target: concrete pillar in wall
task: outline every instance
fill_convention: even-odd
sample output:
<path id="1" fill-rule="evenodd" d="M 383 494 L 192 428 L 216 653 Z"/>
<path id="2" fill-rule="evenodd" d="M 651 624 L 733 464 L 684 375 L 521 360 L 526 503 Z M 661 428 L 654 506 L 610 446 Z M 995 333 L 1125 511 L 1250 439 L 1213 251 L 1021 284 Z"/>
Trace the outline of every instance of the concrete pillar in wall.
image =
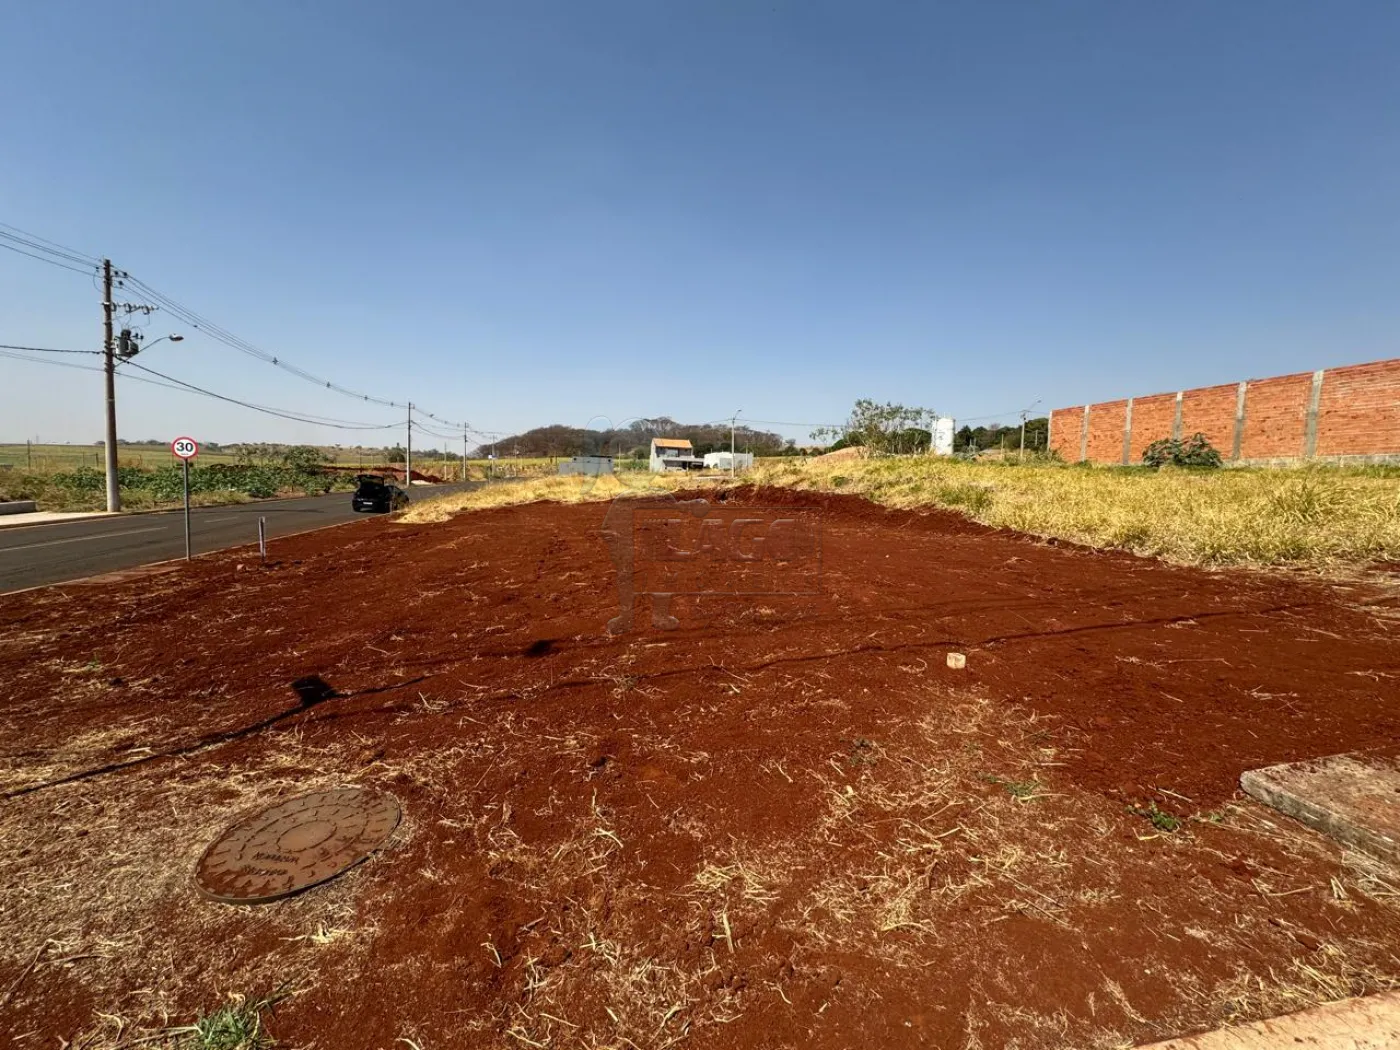
<path id="1" fill-rule="evenodd" d="M 1179 441 L 1182 437 L 1183 401 L 1184 397 L 1184 391 L 1178 391 L 1176 395 L 1174 416 L 1172 428 L 1172 438 Z"/>
<path id="2" fill-rule="evenodd" d="M 1091 406 L 1086 404 L 1084 411 L 1081 427 L 1080 452 L 1079 461 L 1084 462 L 1087 458 L 1087 448 L 1090 420 L 1090 412 Z"/>
<path id="3" fill-rule="evenodd" d="M 1305 424 L 1303 458 L 1312 459 L 1316 454 L 1318 418 L 1325 371 L 1318 370 L 1313 373 L 1312 383 Z"/>
<path id="4" fill-rule="evenodd" d="M 1246 415 L 1246 405 L 1248 381 L 1241 381 L 1238 385 L 1235 419 L 1230 460 L 1235 461 L 1240 460 Z"/>
<path id="5" fill-rule="evenodd" d="M 1128 398 L 1126 406 L 1123 437 L 1122 456 L 1122 465 L 1129 465 L 1131 461 L 1131 444 L 1133 405 L 1133 398 Z"/>

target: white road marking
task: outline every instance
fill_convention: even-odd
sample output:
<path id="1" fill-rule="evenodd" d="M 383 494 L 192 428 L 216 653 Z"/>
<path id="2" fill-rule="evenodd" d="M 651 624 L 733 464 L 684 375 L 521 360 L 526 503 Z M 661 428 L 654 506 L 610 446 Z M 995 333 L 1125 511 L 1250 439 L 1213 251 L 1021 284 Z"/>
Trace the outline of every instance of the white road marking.
<path id="1" fill-rule="evenodd" d="M 109 533 L 58 540 L 5 548 L 0 548 L 0 554 L 17 551 L 77 542 L 93 541 L 151 532 L 166 531 L 161 527 L 150 527 L 140 529 L 126 530 L 119 532 Z"/>

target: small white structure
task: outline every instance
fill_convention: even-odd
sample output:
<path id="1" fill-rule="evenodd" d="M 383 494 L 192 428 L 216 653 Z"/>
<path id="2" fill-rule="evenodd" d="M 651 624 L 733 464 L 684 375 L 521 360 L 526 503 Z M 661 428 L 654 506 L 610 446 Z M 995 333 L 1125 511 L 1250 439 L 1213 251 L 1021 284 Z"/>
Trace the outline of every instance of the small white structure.
<path id="1" fill-rule="evenodd" d="M 754 464 L 754 455 L 750 453 L 731 453 L 727 451 L 706 453 L 703 458 L 704 467 L 708 469 L 733 470 L 737 471 L 751 469 Z"/>
<path id="2" fill-rule="evenodd" d="M 576 475 L 597 476 L 614 473 L 614 464 L 612 456 L 602 455 L 579 455 L 558 464 L 558 475 L 565 476 Z"/>
<path id="3" fill-rule="evenodd" d="M 931 434 L 930 453 L 937 455 L 952 455 L 954 451 L 954 443 L 956 426 L 954 417 L 940 417 L 934 418 Z"/>
<path id="4" fill-rule="evenodd" d="M 650 471 L 659 473 L 671 470 L 691 470 L 700 469 L 704 464 L 703 460 L 694 456 L 692 443 L 685 439 L 655 438 L 651 441 L 650 462 Z"/>

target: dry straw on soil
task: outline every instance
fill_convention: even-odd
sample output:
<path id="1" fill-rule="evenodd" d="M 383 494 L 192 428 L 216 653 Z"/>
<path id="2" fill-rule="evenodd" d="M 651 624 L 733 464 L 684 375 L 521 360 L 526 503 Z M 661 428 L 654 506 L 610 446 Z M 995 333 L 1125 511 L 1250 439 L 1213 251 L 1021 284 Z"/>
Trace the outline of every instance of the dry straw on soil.
<path id="1" fill-rule="evenodd" d="M 1384 468 L 1313 468 L 1277 470 L 1159 471 L 1082 468 L 1053 464 L 979 464 L 929 457 L 887 457 L 830 462 L 766 461 L 741 479 L 748 483 L 862 495 L 879 503 L 902 508 L 936 507 L 955 510 L 985 524 L 1101 547 L 1118 548 L 1189 564 L 1227 564 L 1331 566 L 1400 559 L 1400 473 Z M 694 478 L 643 474 L 597 478 L 551 477 L 431 500 L 414 507 L 403 518 L 410 522 L 442 521 L 459 511 L 539 501 L 577 502 L 607 500 L 625 493 L 666 489 L 694 483 Z"/>
<path id="2" fill-rule="evenodd" d="M 608 501 L 619 496 L 673 490 L 682 478 L 641 472 L 596 477 L 554 476 L 495 485 L 476 490 L 419 500 L 399 519 L 407 523 L 442 522 L 459 512 L 538 502 L 578 503 Z"/>

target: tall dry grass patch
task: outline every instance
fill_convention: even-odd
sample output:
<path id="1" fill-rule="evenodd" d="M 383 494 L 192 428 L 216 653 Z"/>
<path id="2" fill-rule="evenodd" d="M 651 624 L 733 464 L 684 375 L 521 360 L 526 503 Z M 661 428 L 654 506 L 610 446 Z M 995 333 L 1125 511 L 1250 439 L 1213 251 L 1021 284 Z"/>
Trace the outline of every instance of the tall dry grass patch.
<path id="1" fill-rule="evenodd" d="M 1102 547 L 1114 547 L 1192 564 L 1327 565 L 1400 559 L 1400 469 L 1378 468 L 1241 469 L 1210 471 L 1089 468 L 1050 464 L 980 464 L 932 457 L 886 457 L 833 463 L 768 461 L 748 476 L 755 483 L 810 490 L 855 493 L 896 508 L 939 507 L 958 511 L 985 524 Z"/>
<path id="2" fill-rule="evenodd" d="M 674 490 L 686 481 L 694 482 L 693 477 L 655 474 L 648 472 L 629 472 L 624 474 L 593 477 L 556 475 L 490 485 L 473 491 L 428 498 L 412 504 L 399 520 L 408 523 L 441 522 L 460 512 L 545 501 L 563 503 L 602 502 L 624 495 Z"/>
<path id="3" fill-rule="evenodd" d="M 893 508 L 947 508 L 989 525 L 1106 548 L 1118 548 L 1189 564 L 1333 566 L 1400 559 L 1400 469 L 1309 467 L 1290 469 L 1238 469 L 1211 471 L 1091 468 L 1048 463 L 989 464 L 930 457 L 882 457 L 826 461 L 767 460 L 737 480 L 741 483 L 860 495 Z M 409 523 L 442 521 L 459 512 L 540 501 L 567 503 L 605 501 L 626 494 L 672 490 L 697 484 L 694 475 L 630 472 L 597 478 L 552 476 L 507 483 L 415 503 L 400 519 Z M 714 481 L 716 488 L 730 484 L 727 479 Z"/>

